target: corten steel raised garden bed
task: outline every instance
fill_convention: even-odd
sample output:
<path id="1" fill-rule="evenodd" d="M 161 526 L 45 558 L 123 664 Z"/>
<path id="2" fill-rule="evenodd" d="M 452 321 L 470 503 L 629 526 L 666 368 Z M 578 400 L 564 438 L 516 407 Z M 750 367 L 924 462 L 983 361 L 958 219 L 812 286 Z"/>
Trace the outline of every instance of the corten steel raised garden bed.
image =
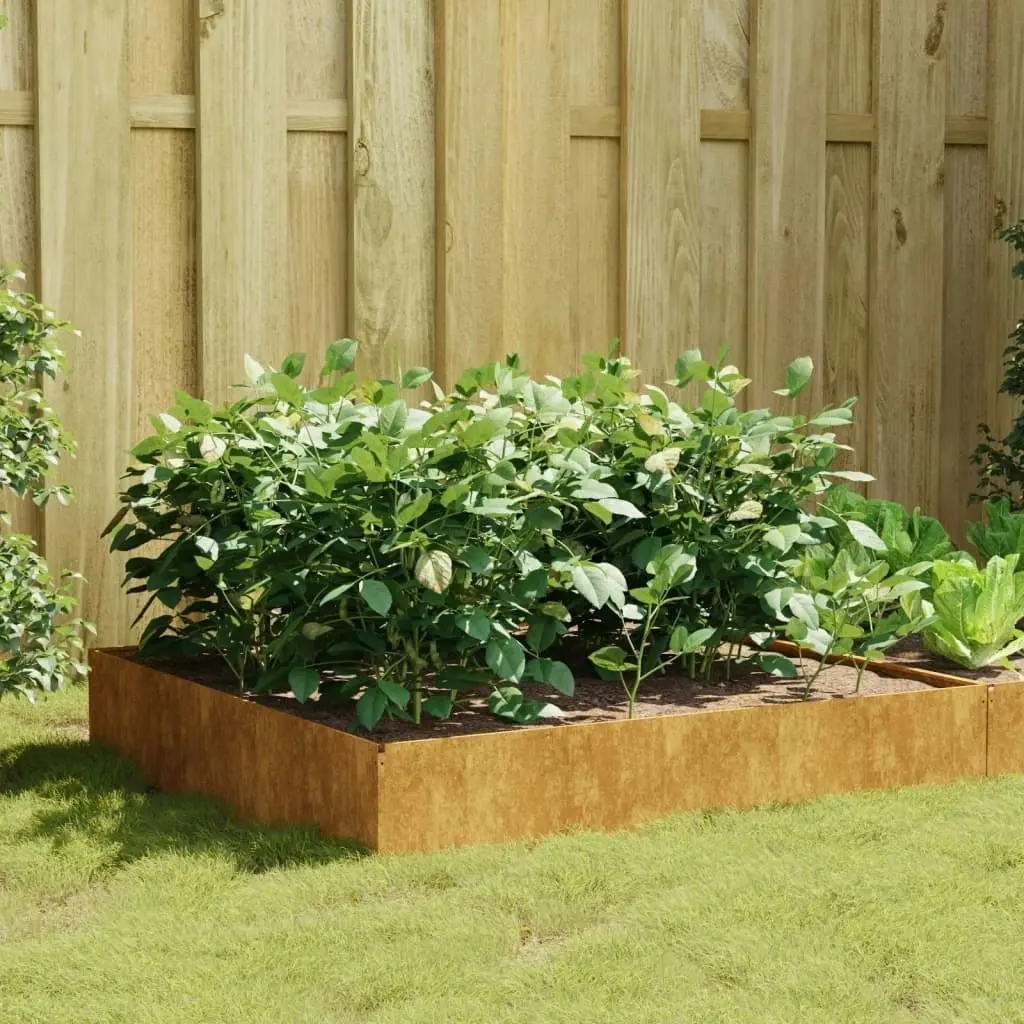
<path id="1" fill-rule="evenodd" d="M 985 777 L 989 690 L 974 685 L 608 722 L 547 727 L 383 743 L 352 735 L 138 663 L 127 649 L 91 653 L 90 718 L 92 737 L 136 761 L 147 781 L 163 790 L 200 792 L 220 798 L 241 815 L 264 821 L 317 825 L 329 834 L 356 839 L 378 851 L 417 851 L 538 836 L 569 828 L 618 829 L 681 811 L 795 802 L 833 793 Z M 1014 710 L 1024 718 L 1024 700 Z"/>

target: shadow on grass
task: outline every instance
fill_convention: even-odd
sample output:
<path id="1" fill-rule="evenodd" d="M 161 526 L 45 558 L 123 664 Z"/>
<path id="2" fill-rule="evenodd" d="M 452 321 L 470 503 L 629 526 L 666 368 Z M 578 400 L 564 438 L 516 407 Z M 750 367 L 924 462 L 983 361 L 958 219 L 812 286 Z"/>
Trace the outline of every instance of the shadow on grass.
<path id="1" fill-rule="evenodd" d="M 0 751 L 0 796 L 32 794 L 43 804 L 18 838 L 50 840 L 56 850 L 84 838 L 110 846 L 109 868 L 158 853 L 206 854 L 230 858 L 240 872 L 260 873 L 274 869 L 319 864 L 366 855 L 366 850 L 357 843 L 332 839 L 312 828 L 253 825 L 236 820 L 218 801 L 199 796 L 170 794 L 147 790 L 131 763 L 102 745 L 79 741 L 20 744 Z"/>

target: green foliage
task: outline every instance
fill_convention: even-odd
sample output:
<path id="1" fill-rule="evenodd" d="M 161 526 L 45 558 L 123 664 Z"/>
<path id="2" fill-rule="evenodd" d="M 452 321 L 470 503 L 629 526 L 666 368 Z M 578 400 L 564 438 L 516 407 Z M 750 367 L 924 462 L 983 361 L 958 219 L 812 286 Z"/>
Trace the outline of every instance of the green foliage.
<path id="1" fill-rule="evenodd" d="M 936 562 L 933 570 L 935 580 L 932 598 L 928 600 L 919 593 L 905 595 L 904 602 L 909 614 L 922 614 L 935 620 L 923 632 L 924 641 L 929 650 L 966 668 L 977 670 L 999 662 L 1024 648 L 1024 634 L 1017 629 L 1017 623 L 1024 615 L 1024 572 L 1017 572 L 1018 555 L 1012 554 L 1004 558 L 995 555 L 981 570 L 966 560 Z"/>
<path id="2" fill-rule="evenodd" d="M 435 387 L 434 400 L 411 407 L 402 392 L 426 384 L 430 372 L 416 367 L 395 381 L 356 381 L 354 341 L 332 344 L 315 389 L 296 380 L 303 361 L 291 356 L 279 373 L 247 360 L 248 391 L 221 409 L 181 393 L 174 408 L 153 420 L 156 433 L 136 447 L 121 510 L 109 528 L 113 549 L 128 552 L 157 541 L 160 553 L 127 560 L 127 584 L 163 609 L 142 633 L 143 652 L 219 656 L 242 687 L 354 702 L 358 723 L 371 730 L 384 715 L 418 723 L 423 713 L 445 717 L 464 693 L 490 684 L 493 713 L 525 722 L 554 713 L 547 702 L 524 697 L 524 681 L 571 695 L 574 675 L 558 648 L 571 627 L 589 647 L 623 651 L 593 662 L 604 675 L 624 680 L 631 709 L 641 682 L 678 661 L 708 671 L 721 645 L 737 646 L 750 632 L 774 627 L 762 600 L 785 573 L 780 560 L 790 549 L 822 541 L 824 528 L 803 503 L 828 489 L 838 445 L 830 428 L 850 423 L 852 401 L 811 419 L 738 409 L 734 398 L 748 383 L 734 367 L 708 363 L 695 351 L 680 358 L 673 387 L 699 379 L 706 388 L 697 407 L 684 407 L 656 386 L 634 391 L 636 373 L 624 359 L 585 357 L 580 375 L 536 382 L 516 359 L 464 372 L 449 395 Z M 806 386 L 811 363 L 800 359 L 787 370 L 784 394 L 792 398 Z"/>
<path id="3" fill-rule="evenodd" d="M 69 499 L 67 488 L 45 486 L 45 478 L 63 455 L 73 451 L 73 444 L 43 396 L 41 383 L 44 378 L 54 379 L 65 366 L 64 356 L 57 342 L 58 333 L 69 327 L 27 293 L 15 290 L 13 282 L 20 274 L 0 271 L 0 375 L 0 490 L 10 490 L 19 498 L 30 494 L 42 506 L 52 495 L 65 504 Z"/>
<path id="4" fill-rule="evenodd" d="M 860 561 L 874 552 L 894 573 L 943 558 L 952 551 L 953 545 L 943 526 L 934 518 L 924 515 L 916 508 L 910 513 L 899 504 L 881 499 L 868 499 L 845 487 L 831 488 L 821 506 L 821 515 L 836 520 L 836 525 L 829 530 L 829 540 L 837 549 L 848 550 Z"/>
<path id="5" fill-rule="evenodd" d="M 0 492 L 7 490 L 20 498 L 30 496 L 40 507 L 53 497 L 66 504 L 70 499 L 68 488 L 48 486 L 46 476 L 63 455 L 73 450 L 72 442 L 45 401 L 40 385 L 43 378 L 53 379 L 64 366 L 64 356 L 56 341 L 58 332 L 69 328 L 31 296 L 12 287 L 21 275 L 7 270 L 0 274 L 0 420 Z M 65 680 L 85 676 L 80 659 L 84 624 L 67 618 L 76 606 L 71 591 L 72 573 L 54 580 L 29 537 L 8 533 L 9 519 L 0 513 L 0 693 L 33 697 L 36 691 L 53 691 Z"/>
<path id="6" fill-rule="evenodd" d="M 1007 499 L 1014 510 L 1024 509 L 1024 411 L 1020 411 L 1009 432 L 1003 438 L 997 438 L 986 424 L 981 425 L 984 441 L 976 448 L 971 460 L 978 468 L 980 476 L 978 490 L 971 500 L 975 502 L 1003 498 Z M 1017 322 L 1010 335 L 1011 343 L 1004 349 L 1004 375 L 1000 390 L 1018 402 L 1024 401 L 1024 317 Z M 1015 251 L 1018 257 L 1012 268 L 1012 274 L 1016 278 L 1024 280 L 1024 220 L 1001 232 L 1001 236 Z"/>
<path id="7" fill-rule="evenodd" d="M 814 682 L 830 656 L 854 655 L 863 659 L 858 669 L 857 690 L 866 664 L 882 658 L 884 650 L 903 638 L 924 628 L 931 620 L 921 607 L 905 612 L 900 602 L 905 598 L 925 591 L 928 585 L 920 576 L 931 568 L 928 562 L 894 573 L 885 558 L 886 550 L 868 551 L 856 543 L 835 549 L 829 545 L 807 549 L 786 565 L 795 584 L 771 592 L 766 599 L 779 621 L 785 623 L 786 636 L 804 649 L 815 652 L 820 658 L 817 668 L 807 679 L 805 695 L 809 694 Z"/>
<path id="8" fill-rule="evenodd" d="M 967 524 L 967 535 L 970 542 L 977 550 L 982 560 L 986 561 L 995 556 L 1006 556 L 1012 554 L 1024 555 L 1024 512 L 1013 512 L 1008 498 L 1002 498 L 996 501 L 986 502 L 984 506 L 984 521 Z"/>
<path id="9" fill-rule="evenodd" d="M 82 629 L 79 623 L 68 620 L 76 604 L 71 591 L 72 576 L 68 575 L 58 582 L 52 577 L 44 561 L 34 549 L 31 539 L 23 535 L 0 532 L 0 694 L 22 695 L 32 700 L 36 691 L 57 691 L 66 680 L 82 680 L 86 674 L 82 659 Z"/>

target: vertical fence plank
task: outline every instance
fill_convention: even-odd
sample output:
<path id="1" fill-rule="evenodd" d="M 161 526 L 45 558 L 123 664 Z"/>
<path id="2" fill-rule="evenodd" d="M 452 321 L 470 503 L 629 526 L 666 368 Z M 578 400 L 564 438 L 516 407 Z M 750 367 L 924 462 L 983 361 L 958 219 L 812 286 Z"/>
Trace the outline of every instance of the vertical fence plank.
<path id="1" fill-rule="evenodd" d="M 132 280 L 130 250 L 132 226 L 128 68 L 128 0 L 99 0 L 86 4 L 68 4 L 55 0 L 37 0 L 38 125 L 41 291 L 44 300 L 78 325 L 84 336 L 69 345 L 71 375 L 52 389 L 52 402 L 79 443 L 78 459 L 64 464 L 59 477 L 77 490 L 78 504 L 73 511 L 56 506 L 46 511 L 45 549 L 53 569 L 75 568 L 87 576 L 84 611 L 88 617 L 102 617 L 101 643 L 118 643 L 127 636 L 127 602 L 120 590 L 121 561 L 107 556 L 97 536 L 112 513 L 125 451 L 130 446 L 133 420 Z"/>
<path id="2" fill-rule="evenodd" d="M 944 240 L 944 320 L 942 342 L 942 398 L 940 422 L 940 495 L 936 512 L 956 539 L 963 541 L 963 524 L 971 510 L 966 501 L 977 482 L 976 470 L 970 463 L 970 453 L 979 441 L 978 424 L 995 411 L 1000 372 L 1001 338 L 986 335 L 989 305 L 986 292 L 988 244 L 991 215 L 988 192 L 988 156 L 984 146 L 946 146 L 944 170 L 945 215 Z M 988 0 L 961 0 L 947 9 L 946 41 L 947 49 L 946 115 L 982 117 L 987 113 L 988 44 Z"/>
<path id="3" fill-rule="evenodd" d="M 536 373 L 564 372 L 572 367 L 572 345 L 569 327 L 569 220 L 567 210 L 569 158 L 568 55 L 569 45 L 567 0 L 522 0 L 501 4 L 502 36 L 506 46 L 503 120 L 505 148 L 504 236 L 505 248 L 503 265 L 505 349 L 522 353 L 524 363 Z"/>
<path id="4" fill-rule="evenodd" d="M 908 3 L 904 0 L 879 0 L 875 15 L 875 97 L 877 137 L 873 160 L 875 201 L 871 318 L 872 424 L 871 467 L 878 479 L 873 492 L 897 501 L 934 510 L 938 500 L 941 379 L 943 237 L 943 171 L 945 120 L 944 4 Z"/>
<path id="5" fill-rule="evenodd" d="M 38 270 L 36 229 L 37 211 L 35 142 L 34 129 L 26 126 L 0 125 L 0 265 L 14 264 L 27 275 L 23 286 L 32 292 L 38 289 Z M 0 92 L 31 92 L 34 88 L 34 69 L 31 15 L 27 0 L 16 0 L 5 7 L 10 20 L 7 28 L 0 32 Z M 0 491 L 0 510 L 11 514 L 13 531 L 41 537 L 42 518 L 30 500 L 21 501 Z"/>
<path id="6" fill-rule="evenodd" d="M 198 97 L 200 232 L 200 367 L 203 396 L 215 401 L 228 397 L 230 386 L 242 381 L 244 354 L 272 364 L 288 352 L 287 309 L 287 160 L 285 59 L 286 55 L 286 0 L 262 0 L 258 3 L 200 0 Z"/>
<path id="7" fill-rule="evenodd" d="M 503 69 L 500 10 L 500 0 L 476 0 L 472 7 L 463 0 L 439 0 L 438 35 L 436 163 L 437 169 L 437 362 L 440 376 L 449 388 L 465 366 L 497 360 L 503 355 L 503 130 L 502 123 Z"/>
<path id="8" fill-rule="evenodd" d="M 625 64 L 622 141 L 623 229 L 625 259 L 624 346 L 631 359 L 644 371 L 646 381 L 660 386 L 671 377 L 676 357 L 700 345 L 701 181 L 700 125 L 702 12 L 698 0 L 676 0 L 668 12 L 642 0 L 625 0 L 622 36 Z"/>
<path id="9" fill-rule="evenodd" d="M 723 346 L 728 347 L 730 361 L 749 370 L 747 348 L 748 330 L 749 152 L 748 141 L 708 141 L 701 143 L 701 242 L 700 347 L 711 357 Z M 749 105 L 749 0 L 708 0 L 703 5 L 703 39 L 702 108 L 709 109 L 747 110 Z"/>
<path id="10" fill-rule="evenodd" d="M 861 469 L 866 458 L 870 413 L 865 400 L 869 384 L 868 355 L 868 269 L 871 180 L 871 145 L 829 143 L 826 156 L 825 339 L 822 370 L 823 399 L 833 405 L 855 395 L 860 398 L 853 429 L 840 432 L 842 441 L 855 447 L 852 466 Z M 872 0 L 830 0 L 827 108 L 829 113 L 870 113 L 872 108 Z"/>
<path id="11" fill-rule="evenodd" d="M 811 355 L 819 371 L 801 406 L 817 405 L 822 392 L 820 371 L 823 349 L 823 305 L 826 126 L 826 51 L 828 39 L 828 6 L 819 0 L 754 0 L 751 13 L 751 138 L 750 373 L 753 379 L 752 400 L 765 401 L 771 389 L 781 385 L 784 367 L 796 356 Z"/>
<path id="12" fill-rule="evenodd" d="M 619 211 L 620 141 L 603 138 L 572 138 L 570 154 L 570 185 L 567 198 L 572 215 L 570 326 L 573 356 L 606 350 L 611 340 L 620 336 L 619 305 L 620 293 Z M 616 0 L 572 0 L 569 100 L 571 106 L 617 106 L 620 99 L 620 3 Z"/>
<path id="13" fill-rule="evenodd" d="M 304 379 L 314 381 L 322 362 L 325 345 L 349 332 L 347 300 L 348 192 L 347 139 L 339 132 L 288 132 L 288 259 L 290 348 L 310 354 Z M 288 8 L 287 76 L 289 101 L 331 100 L 339 101 L 347 99 L 346 23 L 348 3 L 343 0 L 292 0 Z"/>
<path id="14" fill-rule="evenodd" d="M 995 229 L 1008 226 L 1024 217 L 1024 51 L 1024 6 L 1016 0 L 990 0 L 989 15 L 989 126 L 989 177 Z M 990 238 L 988 306 L 990 317 L 982 348 L 986 365 L 985 375 L 993 391 L 1001 378 L 1002 351 L 1015 324 L 1024 317 L 1024 288 L 1010 276 L 1010 269 L 1015 258 L 1007 244 L 995 238 L 993 233 Z M 986 413 L 990 420 L 989 425 L 1002 436 L 1020 407 L 1005 398 L 997 400 L 990 390 Z"/>
<path id="15" fill-rule="evenodd" d="M 415 365 L 434 365 L 434 127 L 433 112 L 434 0 L 353 0 L 350 15 L 350 163 L 351 191 L 349 274 L 351 283 L 349 309 L 354 335 L 361 343 L 360 370 L 365 375 L 389 376 Z"/>

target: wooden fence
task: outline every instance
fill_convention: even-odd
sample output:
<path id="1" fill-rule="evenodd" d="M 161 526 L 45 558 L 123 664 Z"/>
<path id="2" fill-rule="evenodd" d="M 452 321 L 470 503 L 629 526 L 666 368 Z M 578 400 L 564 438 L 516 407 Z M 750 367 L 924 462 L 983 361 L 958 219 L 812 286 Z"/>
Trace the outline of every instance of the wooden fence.
<path id="1" fill-rule="evenodd" d="M 268 361 L 349 334 L 362 340 L 364 373 L 427 363 L 443 375 L 516 348 L 539 371 L 562 371 L 615 336 L 656 381 L 681 349 L 727 345 L 765 399 L 791 357 L 809 352 L 819 368 L 813 402 L 862 396 L 853 440 L 880 493 L 937 511 L 956 527 L 973 479 L 967 460 L 980 419 L 1006 416 L 995 403 L 1001 348 L 1024 296 L 1014 292 L 995 227 L 1024 212 L 1024 1 L 1015 0 L 198 0 L 0 0 L 11 26 L 0 34 L 0 257 L 26 267 L 30 286 L 85 332 L 72 351 L 73 376 L 53 396 L 82 449 L 65 475 L 78 491 L 77 508 L 17 513 L 56 564 L 78 566 L 89 578 L 86 607 L 110 643 L 126 639 L 130 605 L 118 592 L 120 566 L 96 536 L 111 511 L 126 450 L 178 386 L 217 398 L 240 377 L 244 352 Z"/>

